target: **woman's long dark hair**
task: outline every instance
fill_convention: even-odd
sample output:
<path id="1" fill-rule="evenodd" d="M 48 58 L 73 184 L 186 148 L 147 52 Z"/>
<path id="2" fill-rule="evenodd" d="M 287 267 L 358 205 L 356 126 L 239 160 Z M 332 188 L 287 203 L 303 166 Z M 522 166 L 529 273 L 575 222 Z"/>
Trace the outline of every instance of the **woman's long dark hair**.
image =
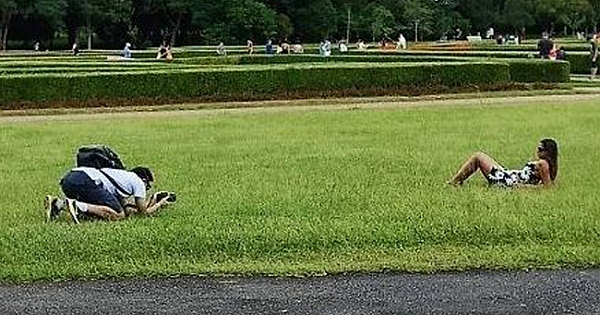
<path id="1" fill-rule="evenodd" d="M 555 140 L 551 139 L 543 139 L 540 143 L 543 150 L 547 152 L 547 157 L 545 160 L 549 163 L 550 178 L 554 181 L 557 175 L 558 167 L 558 146 Z"/>

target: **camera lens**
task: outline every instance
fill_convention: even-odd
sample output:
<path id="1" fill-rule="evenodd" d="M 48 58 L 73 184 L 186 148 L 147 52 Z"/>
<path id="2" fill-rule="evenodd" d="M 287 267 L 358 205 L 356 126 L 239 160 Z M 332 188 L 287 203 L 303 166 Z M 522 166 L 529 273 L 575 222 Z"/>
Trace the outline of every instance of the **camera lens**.
<path id="1" fill-rule="evenodd" d="M 166 197 L 168 197 L 168 193 L 166 192 L 160 192 L 155 195 L 156 196 L 156 200 L 159 201 Z"/>

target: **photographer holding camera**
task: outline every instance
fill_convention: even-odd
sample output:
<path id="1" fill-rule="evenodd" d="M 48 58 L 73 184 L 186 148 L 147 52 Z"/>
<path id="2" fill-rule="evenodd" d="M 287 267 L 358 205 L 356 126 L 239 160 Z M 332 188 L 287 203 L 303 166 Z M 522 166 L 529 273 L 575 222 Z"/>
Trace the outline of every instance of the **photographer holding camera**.
<path id="1" fill-rule="evenodd" d="M 81 219 L 91 219 L 98 218 L 108 220 L 120 220 L 131 214 L 150 215 L 176 199 L 175 193 L 159 192 L 147 198 L 147 192 L 152 186 L 154 179 L 152 172 L 146 167 L 136 167 L 128 171 L 123 169 L 107 168 L 77 167 L 68 172 L 60 182 L 61 188 L 66 197 L 64 200 L 53 196 L 46 196 L 47 220 L 54 220 L 64 209 L 68 211 L 74 223 L 79 224 Z M 128 203 L 131 199 L 132 204 Z"/>

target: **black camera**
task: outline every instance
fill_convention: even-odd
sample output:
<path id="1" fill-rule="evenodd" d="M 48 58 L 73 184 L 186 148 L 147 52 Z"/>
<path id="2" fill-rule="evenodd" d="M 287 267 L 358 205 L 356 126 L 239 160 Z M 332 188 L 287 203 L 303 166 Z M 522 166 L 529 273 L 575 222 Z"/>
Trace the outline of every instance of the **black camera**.
<path id="1" fill-rule="evenodd" d="M 175 202 L 176 200 L 176 194 L 173 192 L 162 191 L 156 193 L 155 196 L 157 202 L 165 198 L 166 198 L 168 202 Z"/>

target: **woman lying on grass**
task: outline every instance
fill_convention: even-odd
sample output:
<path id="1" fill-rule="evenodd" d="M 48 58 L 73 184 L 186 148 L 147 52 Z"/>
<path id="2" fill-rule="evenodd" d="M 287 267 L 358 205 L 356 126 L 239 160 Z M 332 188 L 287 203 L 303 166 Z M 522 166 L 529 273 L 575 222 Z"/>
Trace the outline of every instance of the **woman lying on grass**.
<path id="1" fill-rule="evenodd" d="M 457 186 L 462 185 L 465 180 L 479 169 L 488 181 L 490 185 L 502 187 L 517 187 L 525 185 L 534 185 L 551 186 L 556 177 L 558 168 L 558 150 L 557 143 L 552 139 L 543 139 L 539 144 L 537 150 L 538 160 L 529 162 L 520 170 L 507 170 L 489 156 L 484 153 L 478 152 L 472 155 L 451 179 L 447 183 Z"/>

